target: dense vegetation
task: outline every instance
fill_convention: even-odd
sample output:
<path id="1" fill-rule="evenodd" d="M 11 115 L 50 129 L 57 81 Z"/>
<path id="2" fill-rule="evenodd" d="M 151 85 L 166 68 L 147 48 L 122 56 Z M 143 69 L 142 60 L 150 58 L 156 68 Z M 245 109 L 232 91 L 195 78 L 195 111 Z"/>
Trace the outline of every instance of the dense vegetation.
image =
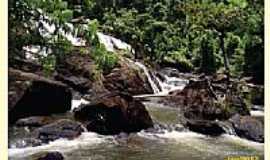
<path id="1" fill-rule="evenodd" d="M 101 69 L 105 70 L 114 66 L 117 60 L 117 56 L 112 53 L 107 52 L 104 47 L 97 40 L 96 31 L 99 30 L 128 42 L 136 50 L 136 58 L 142 58 L 147 61 L 155 62 L 158 64 L 171 63 L 182 67 L 187 71 L 196 71 L 211 74 L 221 70 L 233 76 L 252 76 L 256 82 L 263 83 L 264 75 L 264 8 L 263 0 L 153 0 L 90 0 L 78 1 L 50 0 L 45 1 L 39 0 L 9 0 L 9 43 L 10 63 L 14 57 L 23 56 L 22 50 L 23 46 L 33 44 L 52 49 L 52 54 L 44 59 L 44 57 L 40 58 L 50 71 L 54 68 L 50 66 L 54 60 L 69 53 L 73 48 L 71 44 L 60 32 L 60 30 L 66 32 L 74 31 L 73 35 L 81 35 L 87 42 L 86 53 L 90 53 L 98 63 Z M 41 28 L 44 28 L 44 24 L 39 21 L 41 19 L 55 26 L 55 31 L 49 36 L 43 36 L 40 32 Z M 73 30 L 66 24 L 73 22 L 74 19 L 91 19 L 86 29 L 81 23 L 74 23 L 74 27 L 78 30 Z"/>

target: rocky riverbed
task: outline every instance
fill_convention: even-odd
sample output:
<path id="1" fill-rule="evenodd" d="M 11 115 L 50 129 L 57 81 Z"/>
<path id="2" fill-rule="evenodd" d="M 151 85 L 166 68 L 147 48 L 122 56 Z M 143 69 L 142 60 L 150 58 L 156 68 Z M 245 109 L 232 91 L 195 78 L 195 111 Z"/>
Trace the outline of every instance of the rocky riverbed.
<path id="1" fill-rule="evenodd" d="M 223 159 L 228 156 L 237 155 L 259 155 L 262 159 L 264 152 L 263 148 L 264 140 L 263 86 L 250 83 L 243 79 L 236 79 L 230 78 L 224 74 L 217 74 L 209 76 L 192 73 L 181 73 L 177 69 L 168 67 L 146 67 L 143 63 L 120 54 L 118 63 L 109 73 L 99 73 L 94 62 L 90 56 L 79 54 L 75 51 L 65 57 L 57 64 L 55 72 L 47 77 L 39 65 L 26 59 L 18 59 L 9 69 L 9 159 L 48 159 L 52 157 L 56 159 L 94 159 L 98 160 L 109 159 L 123 159 L 127 160 L 138 159 L 168 159 L 173 160 L 180 159 L 195 160 L 208 159 L 212 160 Z M 259 111 L 259 115 L 253 115 Z"/>

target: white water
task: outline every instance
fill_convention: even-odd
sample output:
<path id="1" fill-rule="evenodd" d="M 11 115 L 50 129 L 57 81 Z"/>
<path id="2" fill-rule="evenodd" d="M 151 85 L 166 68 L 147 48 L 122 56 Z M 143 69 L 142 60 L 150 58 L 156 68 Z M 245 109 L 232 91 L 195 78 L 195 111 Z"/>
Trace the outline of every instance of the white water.
<path id="1" fill-rule="evenodd" d="M 40 146 L 35 147 L 19 148 L 13 148 L 8 150 L 9 159 L 10 158 L 14 158 L 18 157 L 22 158 L 44 151 L 58 151 L 63 153 L 82 148 L 86 146 L 93 145 L 97 145 L 106 141 L 112 141 L 113 136 L 105 136 L 101 135 L 91 132 L 84 132 L 77 138 L 73 140 L 61 139 L 56 140 L 51 142 L 48 144 Z"/>
<path id="2" fill-rule="evenodd" d="M 261 151 L 263 150 L 263 144 L 243 139 L 238 137 L 225 134 L 217 138 L 208 137 L 199 133 L 191 132 L 165 131 L 165 133 L 150 133 L 142 131 L 136 134 L 140 137 L 149 140 L 157 141 L 160 143 L 165 143 L 180 144 L 184 145 L 186 149 L 188 148 L 192 149 L 196 154 L 196 151 L 205 152 L 205 154 L 219 155 L 228 154 L 228 152 L 238 152 L 231 148 L 231 146 L 239 146 L 248 147 L 254 150 Z M 14 159 L 19 158 L 21 159 L 26 158 L 34 154 L 46 151 L 58 151 L 62 153 L 67 153 L 72 152 L 75 150 L 81 150 L 85 148 L 94 147 L 103 144 L 116 146 L 119 145 L 116 138 L 112 136 L 104 136 L 91 132 L 83 133 L 83 134 L 77 138 L 73 140 L 61 139 L 51 142 L 48 144 L 36 147 L 18 148 L 13 149 L 9 149 L 8 154 L 10 159 Z M 134 140 L 139 138 L 135 136 Z"/>
<path id="3" fill-rule="evenodd" d="M 151 87 L 153 90 L 154 94 L 156 94 L 160 92 L 160 90 L 153 80 L 150 74 L 150 72 L 147 68 L 146 66 L 139 62 L 135 62 L 135 63 L 138 67 L 142 69 L 147 77 L 148 81 L 149 82 Z"/>
<path id="4" fill-rule="evenodd" d="M 135 62 L 135 63 L 138 67 L 142 69 L 147 77 L 148 81 L 150 84 L 155 96 L 165 96 L 169 94 L 169 92 L 171 92 L 177 90 L 182 90 L 186 85 L 189 81 L 188 80 L 176 77 L 170 77 L 166 75 L 164 75 L 165 80 L 163 81 L 153 74 L 151 76 L 151 73 L 144 64 L 143 64 L 139 62 Z M 153 96 L 153 95 L 139 95 L 135 97 L 142 97 Z"/>
<path id="5" fill-rule="evenodd" d="M 72 100 L 71 111 L 72 111 L 76 108 L 77 108 L 82 104 L 89 104 L 90 102 L 82 98 L 79 100 L 72 99 L 74 100 Z"/>
<path id="6" fill-rule="evenodd" d="M 105 46 L 106 50 L 112 52 L 116 52 L 116 50 L 123 50 L 127 51 L 131 53 L 134 53 L 134 51 L 130 45 L 114 37 L 107 35 L 104 34 L 100 32 L 97 32 L 97 36 L 99 40 L 99 42 Z M 74 25 L 70 23 L 66 23 L 66 25 L 70 28 L 71 32 L 66 32 L 62 29 L 59 29 L 59 33 L 63 36 L 69 41 L 70 41 L 73 46 L 84 46 L 86 45 L 86 41 L 80 37 L 77 37 L 77 32 L 74 36 L 72 33 L 74 30 Z M 37 59 L 34 55 L 44 56 L 44 57 L 51 53 L 51 50 L 46 50 L 46 48 L 41 48 L 40 46 L 34 45 L 29 45 L 22 48 L 26 51 L 26 58 L 32 60 L 36 61 Z M 39 28 L 39 31 L 42 36 L 47 38 L 51 38 L 56 28 L 54 24 L 50 24 L 42 20 L 38 20 L 40 21 L 35 23 L 37 24 L 32 24 L 37 26 L 36 27 L 41 23 L 43 26 L 43 28 Z M 84 27 L 88 27 L 85 24 Z"/>
<path id="7" fill-rule="evenodd" d="M 108 51 L 115 52 L 117 50 L 126 50 L 130 52 L 131 53 L 133 53 L 134 52 L 131 46 L 128 44 L 122 41 L 121 40 L 111 36 L 103 34 L 104 33 L 98 32 L 97 35 L 99 39 L 100 43 L 104 44 L 104 45 L 107 50 Z"/>

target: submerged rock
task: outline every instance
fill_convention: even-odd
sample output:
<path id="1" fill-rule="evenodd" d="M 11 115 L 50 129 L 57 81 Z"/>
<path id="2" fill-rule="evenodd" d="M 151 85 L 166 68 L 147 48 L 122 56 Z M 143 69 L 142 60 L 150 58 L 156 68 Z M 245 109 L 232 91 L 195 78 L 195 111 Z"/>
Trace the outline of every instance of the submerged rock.
<path id="1" fill-rule="evenodd" d="M 88 130 L 107 135 L 108 134 L 117 134 L 121 132 L 125 132 L 129 133 L 132 132 L 136 132 L 153 126 L 153 123 L 144 105 L 140 101 L 134 100 L 132 96 L 126 94 L 120 93 L 110 93 L 99 97 L 96 101 L 90 104 L 85 105 L 81 105 L 79 108 L 75 109 L 75 118 L 83 122 Z"/>
<path id="2" fill-rule="evenodd" d="M 235 115 L 229 120 L 232 124 L 235 131 L 238 136 L 254 141 L 263 143 L 264 141 L 264 127 L 261 121 L 250 116 L 245 116 Z"/>
<path id="3" fill-rule="evenodd" d="M 9 115 L 9 123 L 14 123 L 17 119 L 26 117 L 30 116 L 45 115 L 49 115 L 55 113 L 62 113 L 67 111 L 71 109 L 71 102 L 72 96 L 71 92 L 66 85 L 62 83 L 31 73 L 24 72 L 10 68 L 9 71 L 9 88 L 8 92 L 9 96 L 8 95 Z"/>
<path id="4" fill-rule="evenodd" d="M 38 139 L 39 139 L 44 143 L 48 143 L 49 141 L 53 141 L 60 138 L 66 138 L 70 140 L 71 140 L 79 136 L 84 130 L 84 129 L 81 123 L 66 119 L 61 119 L 63 120 L 58 120 L 58 121 L 44 126 L 39 128 L 34 131 Z"/>

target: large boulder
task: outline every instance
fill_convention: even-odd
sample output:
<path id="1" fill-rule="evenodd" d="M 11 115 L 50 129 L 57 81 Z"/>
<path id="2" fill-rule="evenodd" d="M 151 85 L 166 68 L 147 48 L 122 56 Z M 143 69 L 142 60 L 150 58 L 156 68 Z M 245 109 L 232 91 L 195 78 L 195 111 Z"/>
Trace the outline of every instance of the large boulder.
<path id="1" fill-rule="evenodd" d="M 217 135 L 221 134 L 225 132 L 224 127 L 218 122 L 228 120 L 232 116 L 236 114 L 249 115 L 249 109 L 241 96 L 236 94 L 238 93 L 231 89 L 226 91 L 227 86 L 226 81 L 223 77 L 215 78 L 215 82 L 211 82 L 207 77 L 202 77 L 197 80 L 191 80 L 189 84 L 182 90 L 171 92 L 169 97 L 165 98 L 165 103 L 169 102 L 169 105 L 180 108 L 183 115 L 181 120 L 186 127 L 193 131 L 205 134 L 212 135 Z M 222 84 L 220 88 L 213 84 L 219 84 L 218 83 Z M 225 86 L 225 91 L 223 90 L 223 86 Z"/>
<path id="2" fill-rule="evenodd" d="M 134 100 L 132 96 L 126 94 L 120 93 L 110 93 L 99 97 L 95 101 L 90 104 L 81 106 L 75 110 L 75 118 L 83 122 L 88 130 L 107 135 L 108 134 L 117 134 L 121 132 L 136 132 L 153 126 L 153 123 L 144 105 L 140 101 Z"/>
<path id="3" fill-rule="evenodd" d="M 66 119 L 62 119 L 55 122 L 44 126 L 39 128 L 34 131 L 35 134 L 37 139 L 39 139 L 44 143 L 48 143 L 49 141 L 53 141 L 60 138 L 65 138 L 71 140 L 79 136 L 84 130 L 84 128 L 81 123 Z"/>
<path id="4" fill-rule="evenodd" d="M 254 141 L 263 143 L 264 141 L 264 127 L 261 121 L 250 116 L 245 116 L 235 115 L 229 120 L 232 124 L 235 131 L 238 136 Z"/>
<path id="5" fill-rule="evenodd" d="M 190 81 L 188 85 L 182 90 L 171 92 L 169 97 L 166 98 L 166 101 L 171 101 L 172 105 L 172 106 L 180 108 L 184 114 L 185 117 L 189 119 L 208 120 L 217 120 L 215 119 L 222 120 L 227 119 L 229 116 L 227 112 L 224 107 L 218 102 L 218 98 L 213 90 L 210 85 L 208 80 L 204 79 L 205 80 L 191 81 Z"/>
<path id="6" fill-rule="evenodd" d="M 235 114 L 239 113 L 243 115 L 249 115 L 249 109 L 242 97 L 235 92 L 229 91 L 227 92 L 219 91 L 212 85 L 215 85 L 206 78 L 198 80 L 190 80 L 189 84 L 182 90 L 172 91 L 169 96 L 165 98 L 164 103 L 169 102 L 171 106 L 181 108 L 185 116 L 186 117 L 191 119 L 214 120 L 218 119 L 219 120 L 226 120 Z"/>
<path id="7" fill-rule="evenodd" d="M 111 91 L 125 92 L 130 94 L 133 95 L 146 94 L 153 93 L 152 89 L 148 81 L 146 76 L 143 71 L 138 68 L 134 63 L 128 60 L 123 58 L 123 59 L 120 58 L 119 62 L 119 66 L 113 69 L 109 74 L 105 75 L 104 84 L 105 88 Z"/>
<path id="8" fill-rule="evenodd" d="M 94 61 L 93 60 L 88 54 L 82 54 L 77 51 L 74 51 L 74 53 L 70 53 L 69 55 L 62 58 L 57 64 L 56 68 L 57 74 L 55 75 L 55 79 L 59 80 L 73 88 L 74 90 L 79 92 L 82 93 L 94 93 L 101 92 L 104 90 L 103 83 L 102 84 L 103 77 L 102 75 L 98 73 L 97 68 Z"/>
<path id="9" fill-rule="evenodd" d="M 17 119 L 26 117 L 30 116 L 43 115 L 48 115 L 56 113 L 62 113 L 67 111 L 71 109 L 71 104 L 72 96 L 71 92 L 68 87 L 64 84 L 41 76 L 31 73 L 23 72 L 22 71 L 10 68 L 9 73 L 8 105 L 9 105 L 8 111 L 9 117 L 9 122 L 12 123 L 16 121 Z"/>

